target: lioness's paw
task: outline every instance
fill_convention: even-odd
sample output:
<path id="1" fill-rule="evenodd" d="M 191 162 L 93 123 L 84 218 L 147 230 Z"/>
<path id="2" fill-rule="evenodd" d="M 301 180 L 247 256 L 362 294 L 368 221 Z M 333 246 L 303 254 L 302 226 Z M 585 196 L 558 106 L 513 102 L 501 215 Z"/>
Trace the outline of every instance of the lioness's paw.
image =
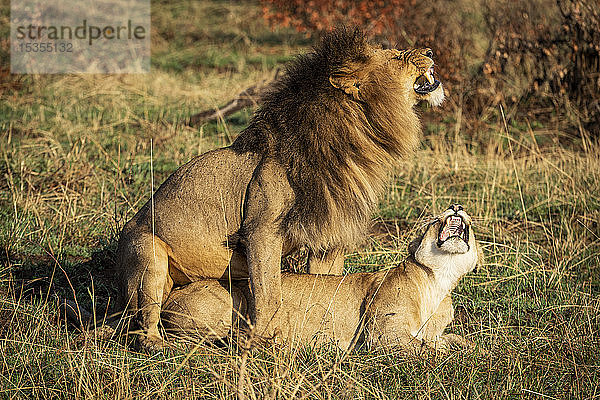
<path id="1" fill-rule="evenodd" d="M 138 343 L 140 350 L 151 353 L 158 352 L 162 350 L 164 346 L 163 338 L 161 336 L 153 335 L 148 335 L 144 336 L 139 336 Z"/>
<path id="2" fill-rule="evenodd" d="M 463 337 L 459 335 L 453 334 L 446 334 L 439 338 L 447 349 L 462 350 L 469 352 L 474 352 L 479 355 L 485 356 L 489 356 L 490 354 L 487 350 L 478 345 L 472 341 Z"/>
<path id="3" fill-rule="evenodd" d="M 446 334 L 441 337 L 441 339 L 445 339 L 446 344 L 451 348 L 460 349 L 472 349 L 476 347 L 475 343 L 459 335 L 455 334 Z"/>

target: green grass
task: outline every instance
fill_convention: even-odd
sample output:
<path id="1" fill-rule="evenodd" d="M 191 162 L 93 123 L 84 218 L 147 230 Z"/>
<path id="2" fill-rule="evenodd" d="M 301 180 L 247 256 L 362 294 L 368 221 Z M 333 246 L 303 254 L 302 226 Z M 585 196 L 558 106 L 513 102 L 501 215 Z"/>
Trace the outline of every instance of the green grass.
<path id="1" fill-rule="evenodd" d="M 485 250 L 486 262 L 461 282 L 453 295 L 458 315 L 448 330 L 469 337 L 489 354 L 462 352 L 412 359 L 398 352 L 360 350 L 345 354 L 330 348 L 284 350 L 267 346 L 246 352 L 233 346 L 180 345 L 154 356 L 135 353 L 123 340 L 103 342 L 64 325 L 58 311 L 57 297 L 74 298 L 103 315 L 116 293 L 111 279 L 115 240 L 122 226 L 150 196 L 152 177 L 156 186 L 190 157 L 229 143 L 246 124 L 252 111 L 245 109 L 223 122 L 189 128 L 182 123 L 193 113 L 225 103 L 237 92 L 270 75 L 278 64 L 306 48 L 310 41 L 290 31 L 271 31 L 262 25 L 257 5 L 223 1 L 184 3 L 153 2 L 153 47 L 152 72 L 142 75 L 27 76 L 6 78 L 0 93 L 0 260 L 0 398 L 235 398 L 240 377 L 248 380 L 246 398 L 353 398 L 600 399 L 600 146 L 585 144 L 544 122 L 513 116 L 506 132 L 499 110 L 490 110 L 484 124 L 467 131 L 451 101 L 439 110 L 422 109 L 426 136 L 415 157 L 400 162 L 375 218 L 378 223 L 367 244 L 346 257 L 347 272 L 384 269 L 401 260 L 423 216 L 441 211 L 452 202 L 461 202 L 475 219 L 475 231 Z M 287 260 L 292 269 L 302 264 L 302 258 Z M 5 2 L 0 17 L 7 19 Z M 240 374 L 244 360 L 248 372 Z"/>

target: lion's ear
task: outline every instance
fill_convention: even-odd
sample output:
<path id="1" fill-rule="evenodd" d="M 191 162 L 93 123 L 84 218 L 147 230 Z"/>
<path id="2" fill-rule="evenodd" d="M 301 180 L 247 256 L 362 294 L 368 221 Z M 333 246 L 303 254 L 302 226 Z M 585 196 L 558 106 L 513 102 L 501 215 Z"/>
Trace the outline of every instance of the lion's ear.
<path id="1" fill-rule="evenodd" d="M 330 76 L 329 80 L 333 87 L 343 90 L 346 93 L 352 96 L 355 100 L 360 101 L 360 94 L 359 89 L 360 85 L 358 77 L 354 74 L 347 74 L 344 73 L 340 74 L 335 74 Z"/>

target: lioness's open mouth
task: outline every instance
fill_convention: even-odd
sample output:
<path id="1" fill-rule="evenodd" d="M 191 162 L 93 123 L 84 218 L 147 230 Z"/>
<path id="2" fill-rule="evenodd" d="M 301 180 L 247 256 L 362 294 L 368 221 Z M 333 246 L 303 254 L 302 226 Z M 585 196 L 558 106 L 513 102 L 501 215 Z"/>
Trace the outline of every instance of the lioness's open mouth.
<path id="1" fill-rule="evenodd" d="M 434 75 L 434 68 L 432 65 L 427 71 L 427 72 L 417 78 L 414 84 L 414 89 L 416 93 L 421 94 L 427 94 L 435 90 L 440 85 L 440 81 L 435 79 L 433 73 Z"/>
<path id="2" fill-rule="evenodd" d="M 438 246 L 440 246 L 447 240 L 454 237 L 457 237 L 461 239 L 466 243 L 468 243 L 468 227 L 461 216 L 454 214 L 456 215 L 451 215 L 446 218 L 441 226 L 438 238 Z"/>

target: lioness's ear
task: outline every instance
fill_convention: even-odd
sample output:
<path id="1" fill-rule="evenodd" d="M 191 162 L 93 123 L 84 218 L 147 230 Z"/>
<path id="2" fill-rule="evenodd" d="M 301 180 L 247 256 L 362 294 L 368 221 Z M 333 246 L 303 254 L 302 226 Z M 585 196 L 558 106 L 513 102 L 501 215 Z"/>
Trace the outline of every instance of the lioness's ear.
<path id="1" fill-rule="evenodd" d="M 333 87 L 343 90 L 346 93 L 352 96 L 355 100 L 360 101 L 360 93 L 359 91 L 360 85 L 358 77 L 354 74 L 339 73 L 341 74 L 334 74 L 329 77 L 329 80 Z"/>
<path id="2" fill-rule="evenodd" d="M 424 232 L 420 231 L 417 237 L 410 242 L 408 246 L 408 251 L 409 255 L 414 257 L 416 253 L 422 242 L 424 236 Z"/>

